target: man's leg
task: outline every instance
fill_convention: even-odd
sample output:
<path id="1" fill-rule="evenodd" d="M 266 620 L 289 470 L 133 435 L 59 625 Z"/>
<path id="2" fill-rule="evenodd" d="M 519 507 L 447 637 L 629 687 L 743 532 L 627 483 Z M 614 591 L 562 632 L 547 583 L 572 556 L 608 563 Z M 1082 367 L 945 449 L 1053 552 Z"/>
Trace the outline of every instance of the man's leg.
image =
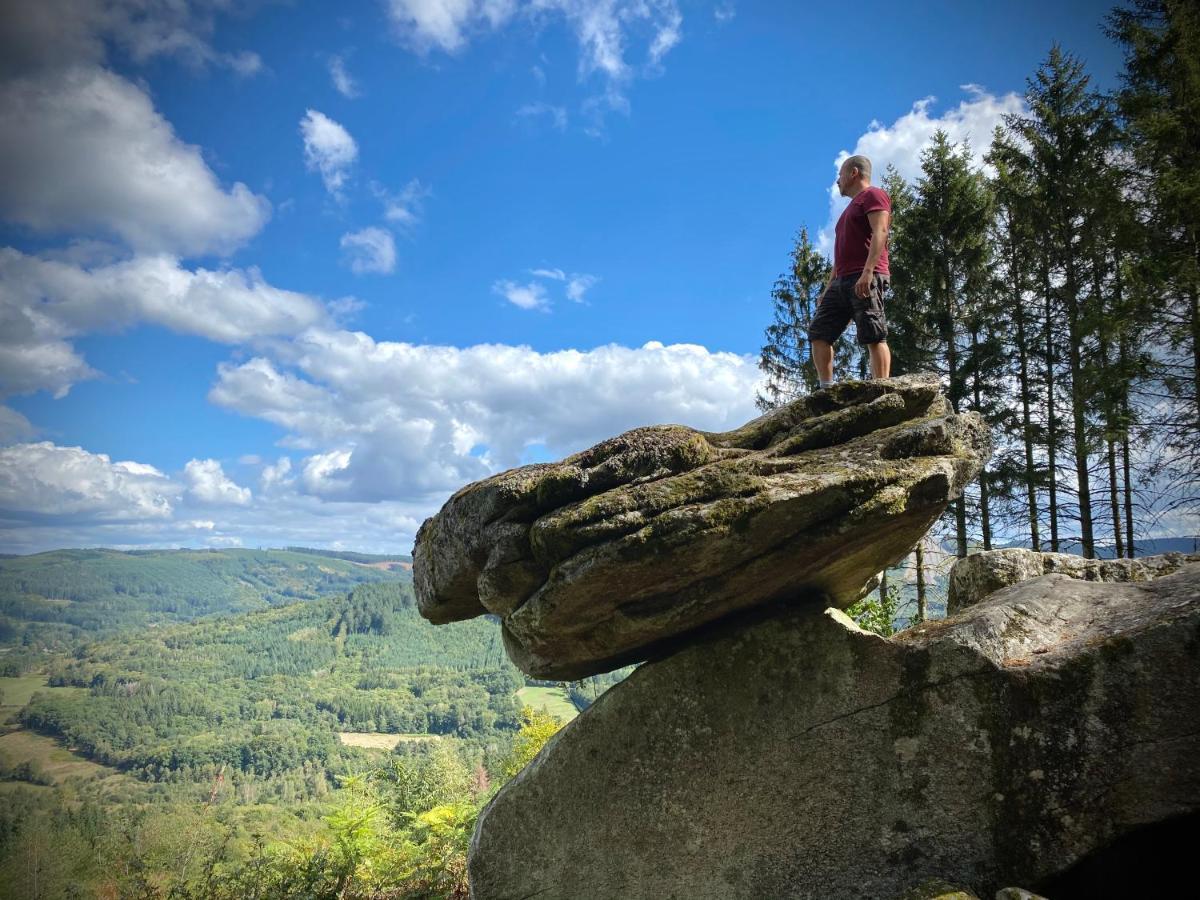
<path id="1" fill-rule="evenodd" d="M 811 342 L 811 353 L 819 381 L 824 385 L 833 382 L 833 355 L 832 346 L 829 342 L 814 338 Z"/>
<path id="2" fill-rule="evenodd" d="M 880 341 L 869 345 L 870 364 L 873 378 L 878 379 L 886 379 L 890 377 L 891 353 L 886 341 Z M 816 349 L 814 343 L 814 359 Z M 832 371 L 832 363 L 830 365 Z"/>

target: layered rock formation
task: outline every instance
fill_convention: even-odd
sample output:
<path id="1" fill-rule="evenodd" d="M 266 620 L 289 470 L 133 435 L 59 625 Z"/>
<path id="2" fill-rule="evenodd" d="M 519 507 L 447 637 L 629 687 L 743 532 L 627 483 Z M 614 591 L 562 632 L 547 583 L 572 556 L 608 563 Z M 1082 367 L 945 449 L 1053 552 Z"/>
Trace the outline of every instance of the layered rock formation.
<path id="1" fill-rule="evenodd" d="M 951 619 L 920 625 L 888 640 L 861 631 L 839 611 L 782 604 L 715 627 L 669 658 L 645 664 L 559 733 L 481 814 L 469 858 L 475 900 L 688 898 L 892 898 L 936 877 L 988 896 L 1005 885 L 1037 883 L 1142 826 L 1200 811 L 1200 564 L 1188 564 L 1174 574 L 1139 583 L 1101 584 L 1050 574 L 1002 590 Z"/>
<path id="2" fill-rule="evenodd" d="M 422 615 L 438 624 L 491 612 L 502 618 L 506 650 L 526 673 L 545 678 L 577 678 L 668 651 L 699 627 L 738 612 L 777 600 L 819 596 L 838 608 L 853 603 L 872 574 L 901 559 L 986 461 L 989 437 L 977 415 L 952 415 L 933 377 L 907 377 L 884 382 L 851 382 L 812 395 L 727 433 L 706 433 L 675 425 L 635 429 L 558 463 L 517 468 L 461 489 L 419 531 L 414 552 L 414 582 Z"/>
<path id="3" fill-rule="evenodd" d="M 1072 554 L 1039 552 L 1021 547 L 973 554 L 957 562 L 950 573 L 948 592 L 947 610 L 950 615 L 981 600 L 1004 587 L 1045 574 L 1062 574 L 1075 579 L 1100 582 L 1132 582 L 1145 581 L 1178 571 L 1185 563 L 1200 561 L 1200 556 L 1175 553 L 1131 559 L 1088 559 Z"/>

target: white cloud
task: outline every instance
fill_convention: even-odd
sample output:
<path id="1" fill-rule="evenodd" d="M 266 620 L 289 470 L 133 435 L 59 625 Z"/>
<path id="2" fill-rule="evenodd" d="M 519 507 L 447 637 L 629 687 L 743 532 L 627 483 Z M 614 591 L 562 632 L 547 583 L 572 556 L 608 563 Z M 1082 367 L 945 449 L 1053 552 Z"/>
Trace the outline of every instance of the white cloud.
<path id="1" fill-rule="evenodd" d="M 309 326 L 325 322 L 326 312 L 321 303 L 308 295 L 276 288 L 266 283 L 257 269 L 188 270 L 168 256 L 144 256 L 92 269 L 30 256 L 11 248 L 0 248 L 0 278 L 5 306 L 34 310 L 54 322 L 66 334 L 118 329 L 139 322 L 151 322 L 181 333 L 198 335 L 222 343 L 241 343 L 253 337 L 293 334 Z"/>
<path id="2" fill-rule="evenodd" d="M 189 255 L 230 251 L 258 232 L 269 217 L 269 203 L 239 182 L 226 192 L 204 161 L 198 148 L 180 141 L 169 123 L 159 115 L 145 91 L 119 76 L 99 68 L 81 67 L 13 79 L 0 84 L 0 217 L 42 232 L 119 238 L 135 250 Z"/>
<path id="3" fill-rule="evenodd" d="M 498 470 L 518 464 L 527 447 L 537 444 L 564 455 L 636 426 L 676 421 L 705 429 L 728 429 L 754 417 L 753 395 L 760 375 L 754 359 L 692 345 L 667 346 L 653 341 L 638 349 L 611 345 L 588 351 L 567 350 L 541 354 L 527 347 L 481 345 L 464 349 L 377 341 L 362 333 L 313 329 L 279 351 L 276 359 L 259 357 L 240 364 L 223 364 L 209 398 L 217 405 L 279 425 L 288 431 L 286 443 L 312 451 L 301 464 L 301 488 L 328 499 L 423 502 L 431 512 L 450 490 Z"/>
<path id="4" fill-rule="evenodd" d="M 396 253 L 393 237 L 388 230 L 376 227 L 369 227 L 356 232 L 344 234 L 341 238 L 340 244 L 350 268 L 356 274 L 389 274 L 395 270 L 396 262 Z"/>
<path id="5" fill-rule="evenodd" d="M 0 406 L 0 444 L 6 444 L 26 439 L 33 436 L 36 430 L 24 415 L 6 406 Z"/>
<path id="6" fill-rule="evenodd" d="M 721 2 L 716 5 L 713 10 L 714 17 L 717 22 L 723 24 L 732 20 L 736 15 L 736 9 L 734 3 L 730 2 Z"/>
<path id="7" fill-rule="evenodd" d="M 288 477 L 292 470 L 292 464 L 289 457 L 284 456 L 279 458 L 275 464 L 269 464 L 264 467 L 260 476 L 260 485 L 262 490 L 269 491 L 277 486 L 290 484 L 292 479 Z"/>
<path id="8" fill-rule="evenodd" d="M 509 280 L 497 280 L 492 287 L 493 292 L 502 296 L 511 303 L 522 309 L 547 311 L 549 307 L 549 301 L 546 295 L 544 287 L 538 282 L 532 282 L 525 284 L 519 284 Z"/>
<path id="9" fill-rule="evenodd" d="M 525 104 L 517 110 L 516 114 L 519 118 L 530 119 L 539 119 L 545 116 L 557 131 L 565 131 L 568 123 L 568 114 L 566 108 L 539 101 L 534 103 Z"/>
<path id="10" fill-rule="evenodd" d="M 192 459 L 185 465 L 184 474 L 189 486 L 188 493 L 202 504 L 213 505 L 236 505 L 243 506 L 249 504 L 252 498 L 250 489 L 239 486 L 226 475 L 219 461 L 212 459 Z"/>
<path id="11" fill-rule="evenodd" d="M 312 170 L 319 171 L 327 189 L 331 194 L 338 196 L 347 179 L 350 168 L 357 158 L 358 148 L 353 138 L 343 126 L 316 110 L 308 109 L 299 126 L 303 137 L 306 165 Z"/>
<path id="12" fill-rule="evenodd" d="M 431 189 L 416 178 L 410 180 L 398 194 L 392 194 L 379 184 L 372 185 L 375 194 L 384 203 L 384 216 L 387 221 L 410 227 L 419 223 L 423 209 L 424 200 L 432 194 Z"/>
<path id="13" fill-rule="evenodd" d="M 300 478 L 309 494 L 319 496 L 335 496 L 346 492 L 351 485 L 345 478 L 338 476 L 348 469 L 353 453 L 352 449 L 338 449 L 330 452 L 315 454 L 307 458 Z"/>
<path id="14" fill-rule="evenodd" d="M 479 4 L 474 0 L 387 0 L 387 9 L 400 37 L 417 49 L 424 52 L 435 46 L 447 52 L 456 51 L 465 44 L 463 30 L 480 15 Z"/>
<path id="15" fill-rule="evenodd" d="M 541 279 L 561 282 L 565 282 L 565 297 L 574 302 L 583 302 L 586 292 L 600 280 L 598 276 L 580 273 L 568 274 L 560 268 L 539 268 L 529 270 L 529 274 Z M 543 286 L 535 282 L 525 285 L 516 285 L 510 281 L 498 281 L 493 289 L 505 295 L 507 299 L 524 308 L 538 308 L 547 309 L 550 305 Z"/>
<path id="16" fill-rule="evenodd" d="M 650 65 L 656 66 L 660 64 L 663 57 L 682 40 L 681 30 L 682 17 L 677 8 L 664 6 L 662 17 L 650 45 L 649 54 Z"/>
<path id="17" fill-rule="evenodd" d="M 211 44 L 216 15 L 252 7 L 252 3 L 222 0 L 37 0 L 32 2 L 11 1 L 3 4 L 4 28 L 0 30 L 0 73 L 25 72 L 33 69 L 58 68 L 84 63 L 103 63 L 108 42 L 117 45 L 136 62 L 143 63 L 157 57 L 173 57 L 197 68 L 209 65 L 227 66 L 240 75 L 253 74 L 261 69 L 261 61 L 255 53 L 217 51 Z"/>
<path id="18" fill-rule="evenodd" d="M 68 263 L 29 256 L 11 248 L 0 248 L 0 394 L 48 390 L 62 396 L 72 384 L 97 375 L 75 351 L 69 340 L 85 333 L 118 330 L 143 322 L 229 344 L 244 343 L 256 338 L 291 335 L 329 320 L 325 309 L 317 299 L 268 285 L 256 270 L 187 270 L 171 257 L 147 256 L 89 269 Z"/>
<path id="19" fill-rule="evenodd" d="M 400 39 L 421 54 L 436 49 L 451 53 L 464 49 L 473 33 L 498 29 L 519 16 L 539 26 L 554 19 L 566 20 L 579 46 L 578 73 L 582 81 L 598 73 L 607 83 L 600 97 L 589 100 L 587 111 L 595 118 L 608 111 L 628 111 L 624 91 L 637 72 L 628 60 L 627 46 L 635 42 L 643 45 L 647 68 L 657 70 L 663 58 L 681 39 L 682 16 L 675 0 L 495 0 L 387 0 L 387 10 Z"/>
<path id="20" fill-rule="evenodd" d="M 356 82 L 346 69 L 344 61 L 340 56 L 335 55 L 329 59 L 328 64 L 331 79 L 337 91 L 351 100 L 361 95 Z"/>
<path id="21" fill-rule="evenodd" d="M 155 467 L 135 462 L 112 462 L 107 455 L 90 453 L 79 447 L 62 447 L 49 442 L 16 445 L 0 449 L 0 507 L 6 515 L 21 514 L 43 517 L 69 517 L 76 521 L 84 520 L 95 521 L 156 520 L 170 518 L 180 488 Z"/>
<path id="22" fill-rule="evenodd" d="M 977 85 L 962 85 L 968 97 L 938 116 L 930 114 L 936 98 L 930 97 L 915 102 L 909 112 L 888 127 L 875 120 L 850 151 L 842 150 L 833 162 L 830 192 L 830 218 L 818 237 L 818 247 L 827 254 L 832 252 L 834 224 L 848 201 L 838 195 L 835 177 L 843 161 L 851 155 L 862 154 L 872 160 L 874 184 L 879 184 L 889 163 L 909 182 L 920 176 L 920 156 L 938 129 L 944 131 L 952 143 L 969 142 L 975 166 L 983 167 L 983 157 L 990 148 L 993 132 L 1007 114 L 1020 114 L 1026 112 L 1022 96 L 1013 92 L 997 97 Z"/>
<path id="23" fill-rule="evenodd" d="M 568 299 L 574 302 L 583 302 L 585 293 L 600 280 L 597 276 L 582 274 L 572 274 L 566 285 L 566 295 Z"/>

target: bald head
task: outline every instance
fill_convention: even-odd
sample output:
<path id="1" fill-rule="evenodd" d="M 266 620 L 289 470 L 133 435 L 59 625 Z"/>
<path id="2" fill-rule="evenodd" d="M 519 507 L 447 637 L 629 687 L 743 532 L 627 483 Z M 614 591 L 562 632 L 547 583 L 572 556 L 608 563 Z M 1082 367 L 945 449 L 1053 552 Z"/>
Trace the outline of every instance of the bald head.
<path id="1" fill-rule="evenodd" d="M 872 165 L 870 159 L 863 155 L 854 155 L 846 159 L 843 165 L 846 169 L 857 168 L 863 180 L 870 181 L 872 172 Z"/>
<path id="2" fill-rule="evenodd" d="M 871 165 L 870 159 L 862 155 L 855 155 L 848 158 L 842 163 L 837 180 L 837 185 L 840 195 L 848 197 L 853 197 L 870 185 Z"/>

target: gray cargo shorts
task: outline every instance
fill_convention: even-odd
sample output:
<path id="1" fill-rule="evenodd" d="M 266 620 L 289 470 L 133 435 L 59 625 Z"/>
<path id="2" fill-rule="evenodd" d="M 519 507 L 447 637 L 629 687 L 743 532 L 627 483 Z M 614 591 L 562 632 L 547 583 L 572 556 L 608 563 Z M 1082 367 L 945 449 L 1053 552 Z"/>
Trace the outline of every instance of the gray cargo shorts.
<path id="1" fill-rule="evenodd" d="M 873 274 L 869 298 L 858 298 L 854 292 L 854 286 L 861 276 L 860 272 L 834 279 L 820 298 L 816 314 L 808 330 L 809 340 L 822 340 L 834 345 L 853 318 L 855 323 L 857 343 L 864 346 L 885 341 L 888 333 L 884 311 L 883 296 L 890 286 L 888 275 Z"/>

